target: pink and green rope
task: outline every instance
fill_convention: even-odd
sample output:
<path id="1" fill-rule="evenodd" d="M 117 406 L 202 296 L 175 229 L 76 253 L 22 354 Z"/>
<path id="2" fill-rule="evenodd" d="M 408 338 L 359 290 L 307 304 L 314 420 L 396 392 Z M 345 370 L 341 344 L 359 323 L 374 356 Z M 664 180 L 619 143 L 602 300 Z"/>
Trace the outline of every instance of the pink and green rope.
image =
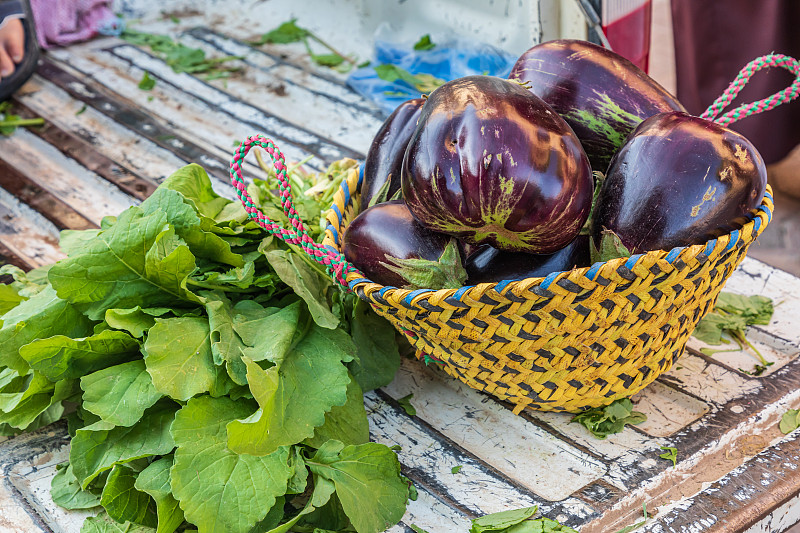
<path id="1" fill-rule="evenodd" d="M 233 184 L 248 216 L 268 232 L 288 243 L 299 246 L 313 259 L 326 267 L 330 276 L 343 286 L 347 287 L 346 277 L 348 272 L 358 272 L 340 253 L 327 248 L 313 240 L 308 233 L 294 206 L 292 188 L 288 179 L 284 156 L 272 141 L 260 135 L 256 135 L 247 138 L 236 151 L 230 165 L 230 175 Z M 248 192 L 242 174 L 242 162 L 250 150 L 256 146 L 263 148 L 272 159 L 276 175 L 280 183 L 279 192 L 282 208 L 289 220 L 291 228 L 287 229 L 264 215 L 254 203 Z"/>
<path id="2" fill-rule="evenodd" d="M 727 126 L 740 119 L 772 109 L 780 104 L 788 102 L 800 96 L 800 61 L 794 58 L 779 54 L 772 54 L 757 58 L 746 65 L 739 73 L 735 79 L 723 93 L 700 117 L 717 123 L 723 126 Z M 781 67 L 787 69 L 795 75 L 795 79 L 790 86 L 768 97 L 753 103 L 744 104 L 722 115 L 718 116 L 736 97 L 742 89 L 755 73 L 767 67 Z"/>

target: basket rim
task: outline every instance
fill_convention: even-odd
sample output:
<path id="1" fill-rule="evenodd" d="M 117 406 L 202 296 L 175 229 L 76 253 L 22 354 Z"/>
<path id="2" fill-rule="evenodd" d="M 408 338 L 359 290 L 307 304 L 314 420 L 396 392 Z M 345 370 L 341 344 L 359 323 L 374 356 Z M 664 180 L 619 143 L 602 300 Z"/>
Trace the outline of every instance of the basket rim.
<path id="1" fill-rule="evenodd" d="M 733 250 L 740 244 L 748 244 L 756 240 L 771 221 L 774 207 L 774 199 L 771 186 L 767 183 L 761 204 L 747 215 L 747 220 L 741 227 L 721 236 L 710 239 L 703 244 L 674 247 L 670 250 L 655 250 L 602 262 L 597 262 L 589 266 L 554 272 L 545 277 L 527 278 L 490 282 L 445 289 L 410 289 L 380 284 L 369 279 L 356 270 L 347 275 L 348 288 L 356 294 L 360 288 L 367 294 L 377 292 L 381 299 L 391 298 L 411 305 L 418 297 L 454 298 L 461 300 L 462 295 L 477 287 L 483 290 L 494 288 L 497 293 L 502 294 L 510 289 L 529 290 L 535 287 L 546 290 L 554 283 L 569 277 L 583 277 L 592 282 L 604 273 L 614 271 L 622 267 L 632 271 L 639 259 L 646 256 L 666 260 L 670 264 L 703 255 L 708 259 L 717 257 Z M 325 215 L 328 222 L 323 245 L 340 254 L 340 237 L 346 231 L 345 212 L 354 208 L 353 204 L 358 198 L 363 177 L 363 163 L 358 175 L 343 181 L 340 188 L 335 194 L 332 205 Z"/>

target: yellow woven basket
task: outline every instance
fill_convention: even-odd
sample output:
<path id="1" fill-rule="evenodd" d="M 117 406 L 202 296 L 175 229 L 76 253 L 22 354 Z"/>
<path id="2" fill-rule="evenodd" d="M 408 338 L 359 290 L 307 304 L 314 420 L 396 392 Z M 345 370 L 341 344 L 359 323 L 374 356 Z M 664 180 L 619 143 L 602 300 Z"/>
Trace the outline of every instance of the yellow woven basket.
<path id="1" fill-rule="evenodd" d="M 655 251 L 537 278 L 441 290 L 410 290 L 384 286 L 350 273 L 347 277 L 348 286 L 407 337 L 421 357 L 425 354 L 441 363 L 444 371 L 468 385 L 514 404 L 516 414 L 526 408 L 551 411 L 577 411 L 603 405 L 638 392 L 674 364 L 699 320 L 712 308 L 727 278 L 745 256 L 747 249 L 772 219 L 773 199 L 769 185 L 762 204 L 740 229 L 702 244 L 678 248 L 668 251 Z M 329 224 L 323 244 L 340 251 L 339 239 L 356 213 L 359 181 L 358 173 L 353 171 L 337 194 L 326 218 Z"/>

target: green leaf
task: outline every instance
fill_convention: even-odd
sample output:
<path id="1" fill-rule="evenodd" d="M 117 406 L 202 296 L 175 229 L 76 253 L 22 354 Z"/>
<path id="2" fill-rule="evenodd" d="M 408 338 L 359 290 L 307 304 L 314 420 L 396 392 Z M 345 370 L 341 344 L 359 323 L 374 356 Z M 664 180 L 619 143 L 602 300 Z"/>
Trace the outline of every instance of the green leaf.
<path id="1" fill-rule="evenodd" d="M 296 18 L 293 18 L 266 33 L 264 33 L 256 44 L 263 44 L 267 43 L 278 44 L 286 44 L 300 41 L 309 36 L 309 31 L 296 25 Z"/>
<path id="2" fill-rule="evenodd" d="M 68 463 L 57 466 L 57 471 L 51 482 L 51 497 L 56 504 L 64 508 L 72 510 L 79 509 L 89 509 L 100 505 L 100 496 L 87 491 L 82 490 L 80 484 L 75 476 L 71 464 Z"/>
<path id="3" fill-rule="evenodd" d="M 397 400 L 398 403 L 409 416 L 416 416 L 416 410 L 410 401 L 413 396 L 413 392 Z"/>
<path id="4" fill-rule="evenodd" d="M 54 384 L 42 376 L 37 372 L 33 372 L 30 376 L 29 386 L 21 393 L 6 395 L 2 397 L 4 412 L 0 414 L 0 423 L 7 424 L 12 427 L 22 429 L 35 428 L 31 426 L 41 425 L 42 417 L 48 417 L 48 413 L 59 418 L 63 412 L 61 401 L 72 397 L 77 391 L 77 380 L 63 380 Z"/>
<path id="5" fill-rule="evenodd" d="M 111 518 L 105 512 L 95 517 L 89 517 L 85 520 L 79 533 L 153 533 L 155 530 L 149 527 L 136 524 L 124 523 L 117 522 Z"/>
<path id="6" fill-rule="evenodd" d="M 0 317 L 18 305 L 23 301 L 27 299 L 19 294 L 18 290 L 10 285 L 4 284 L 0 284 Z"/>
<path id="7" fill-rule="evenodd" d="M 156 84 L 156 80 L 149 75 L 149 72 L 145 71 L 142 78 L 138 84 L 138 88 L 141 90 L 148 91 L 152 90 Z"/>
<path id="8" fill-rule="evenodd" d="M 287 494 L 302 494 L 306 490 L 309 472 L 305 464 L 305 459 L 303 453 L 303 448 L 300 446 L 294 446 L 290 448 L 289 466 L 292 472 L 287 485 Z"/>
<path id="9" fill-rule="evenodd" d="M 137 474 L 134 470 L 124 465 L 115 465 L 107 479 L 101 495 L 101 503 L 110 517 L 119 522 L 124 522 L 128 521 L 150 527 L 156 527 L 157 521 L 155 503 L 149 495 L 136 489 L 134 485 Z"/>
<path id="10" fill-rule="evenodd" d="M 789 409 L 782 417 L 779 427 L 782 433 L 787 434 L 791 432 L 800 427 L 800 411 L 796 409 Z"/>
<path id="11" fill-rule="evenodd" d="M 400 275 L 408 283 L 402 288 L 418 289 L 425 288 L 435 290 L 446 288 L 461 288 L 467 280 L 467 274 L 462 263 L 456 239 L 451 238 L 439 259 L 434 261 L 416 258 L 401 259 L 386 255 L 387 262 L 379 262 L 382 266 Z"/>
<path id="12" fill-rule="evenodd" d="M 133 307 L 146 301 L 149 306 L 174 305 L 179 302 L 198 302 L 198 298 L 184 288 L 185 281 L 196 268 L 193 256 L 186 245 L 175 234 L 174 228 L 167 226 L 164 212 L 145 213 L 138 207 L 131 207 L 123 212 L 112 227 L 99 233 L 82 248 L 82 252 L 60 262 L 50 268 L 49 279 L 59 296 L 74 303 L 85 303 L 90 318 L 101 320 L 107 309 Z"/>
<path id="13" fill-rule="evenodd" d="M 377 533 L 395 525 L 404 515 L 408 494 L 408 486 L 400 477 L 400 467 L 396 454 L 384 445 L 375 443 L 345 446 L 337 453 L 333 453 L 339 446 L 321 448 L 307 463 L 312 472 L 319 476 L 333 481 L 342 507 L 358 533 Z"/>
<path id="14" fill-rule="evenodd" d="M 377 76 L 381 79 L 390 83 L 401 81 L 423 93 L 428 93 L 445 83 L 445 80 L 433 76 L 429 74 L 421 73 L 415 75 L 396 65 L 392 64 L 382 64 L 374 67 Z"/>
<path id="15" fill-rule="evenodd" d="M 285 494 L 291 471 L 287 464 L 289 449 L 283 446 L 264 458 L 234 453 L 226 446 L 226 425 L 234 419 L 246 416 L 252 409 L 247 402 L 235 402 L 229 399 L 203 396 L 190 400 L 177 415 L 172 430 L 177 447 L 171 474 L 172 493 L 179 501 L 188 521 L 199 526 L 201 532 L 246 533 L 270 511 L 278 496 Z"/>
<path id="16" fill-rule="evenodd" d="M 311 59 L 316 63 L 321 66 L 332 67 L 336 67 L 340 65 L 344 62 L 345 58 L 337 54 L 310 54 Z"/>
<path id="17" fill-rule="evenodd" d="M 234 308 L 234 321 L 232 325 L 234 331 L 242 340 L 245 345 L 241 353 L 254 361 L 267 360 L 278 364 L 284 359 L 294 343 L 298 328 L 302 307 L 301 301 L 297 301 L 282 308 L 265 308 L 255 302 L 249 301 L 240 301 Z"/>
<path id="18" fill-rule="evenodd" d="M 143 308 L 138 306 L 128 309 L 108 309 L 105 314 L 105 322 L 113 329 L 128 331 L 133 337 L 142 338 L 145 332 L 151 328 L 155 323 L 155 317 L 162 316 L 170 312 L 169 308 L 162 307 L 156 308 Z"/>
<path id="19" fill-rule="evenodd" d="M 618 235 L 612 231 L 604 228 L 601 235 L 600 249 L 596 248 L 594 239 L 590 239 L 590 253 L 592 263 L 603 262 L 622 257 L 628 257 L 632 254 L 623 243 Z"/>
<path id="20" fill-rule="evenodd" d="M 585 427 L 598 439 L 605 439 L 608 435 L 621 432 L 626 424 L 638 424 L 646 421 L 646 416 L 642 413 L 633 410 L 633 405 L 629 398 L 624 398 L 616 400 L 607 406 L 594 408 L 584 411 L 574 416 L 570 421 L 579 423 Z"/>
<path id="21" fill-rule="evenodd" d="M 150 330 L 143 348 L 145 363 L 156 390 L 177 400 L 186 401 L 196 395 L 210 391 L 214 384 L 220 369 L 214 365 L 211 350 L 209 323 L 206 318 L 196 317 L 184 317 L 180 318 L 157 319 L 155 324 Z"/>
<path id="22" fill-rule="evenodd" d="M 172 533 L 184 522 L 184 515 L 177 500 L 172 495 L 170 481 L 170 470 L 173 464 L 173 456 L 169 456 L 156 460 L 139 473 L 134 484 L 135 488 L 148 494 L 156 502 L 157 516 L 157 533 Z"/>
<path id="23" fill-rule="evenodd" d="M 746 322 L 743 317 L 734 315 L 722 315 L 712 312 L 703 317 L 698 324 L 693 333 L 694 337 L 701 341 L 711 345 L 719 345 L 725 343 L 730 342 L 722 337 L 726 331 L 743 331 L 746 327 Z"/>
<path id="24" fill-rule="evenodd" d="M 744 318 L 747 325 L 768 325 L 773 314 L 774 308 L 772 300 L 770 298 L 760 295 L 753 295 L 749 296 L 726 292 L 721 292 L 719 295 L 715 305 L 715 309 L 738 315 Z"/>
<path id="25" fill-rule="evenodd" d="M 268 531 L 267 533 L 287 533 L 306 515 L 321 507 L 327 503 L 330 499 L 335 490 L 335 486 L 333 482 L 324 478 L 314 477 L 314 490 L 309 500 L 304 508 L 290 520 L 283 524 Z"/>
<path id="26" fill-rule="evenodd" d="M 416 533 L 428 533 L 426 530 L 414 524 L 410 524 L 409 527 Z"/>
<path id="27" fill-rule="evenodd" d="M 356 357 L 348 366 L 354 378 L 365 392 L 387 385 L 391 382 L 400 366 L 400 357 L 398 345 L 395 339 L 396 331 L 388 321 L 373 311 L 369 304 L 357 298 L 355 303 L 350 324 L 352 337 L 356 348 Z"/>
<path id="28" fill-rule="evenodd" d="M 457 465 L 451 468 L 451 472 L 452 474 L 456 474 L 460 472 L 463 467 L 463 465 Z"/>
<path id="29" fill-rule="evenodd" d="M 525 521 L 532 517 L 536 512 L 538 508 L 536 505 L 531 507 L 499 512 L 483 516 L 479 518 L 472 520 L 472 525 L 470 529 L 470 533 L 480 533 L 498 531 L 505 529 Z"/>
<path id="30" fill-rule="evenodd" d="M 429 34 L 425 34 L 413 45 L 413 49 L 419 51 L 425 51 L 433 49 L 436 45 L 432 42 Z"/>
<path id="31" fill-rule="evenodd" d="M 20 348 L 19 354 L 33 368 L 52 381 L 77 378 L 116 363 L 126 361 L 138 355 L 140 346 L 138 341 L 125 332 L 106 330 L 92 336 L 75 339 L 61 335 L 35 340 Z"/>
<path id="32" fill-rule="evenodd" d="M 5 366 L 24 374 L 29 368 L 29 364 L 18 354 L 21 347 L 35 340 L 58 335 L 70 337 L 82 337 L 91 334 L 91 322 L 70 303 L 59 298 L 53 289 L 48 287 L 12 309 L 3 316 L 2 325 L 0 329 L 0 367 Z"/>
<path id="33" fill-rule="evenodd" d="M 204 168 L 196 164 L 189 164 L 179 169 L 169 176 L 159 187 L 180 193 L 183 200 L 189 203 L 200 216 L 213 219 L 217 216 L 228 206 L 234 202 L 217 194 L 214 190 L 210 179 Z"/>
<path id="34" fill-rule="evenodd" d="M 136 360 L 124 364 L 113 366 L 85 376 L 80 380 L 83 391 L 83 407 L 103 420 L 116 426 L 131 426 L 140 420 L 146 409 L 155 404 L 163 395 L 156 390 L 148 373 L 144 361 Z"/>
<path id="35" fill-rule="evenodd" d="M 672 461 L 674 467 L 676 466 L 677 458 L 677 448 L 674 447 L 660 446 L 661 450 L 666 450 L 666 452 L 659 455 L 660 458 L 666 459 Z"/>
<path id="36" fill-rule="evenodd" d="M 245 359 L 247 366 L 247 378 L 252 392 L 261 409 L 245 420 L 232 421 L 228 428 L 228 447 L 236 452 L 263 455 L 272 453 L 279 447 L 294 444 L 313 436 L 315 428 L 324 424 L 326 414 L 332 407 L 344 405 L 347 399 L 346 392 L 349 379 L 346 367 L 341 363 L 351 359 L 352 343 L 342 330 L 329 330 L 313 325 L 309 331 L 278 365 L 265 370 L 251 360 Z"/>
<path id="37" fill-rule="evenodd" d="M 312 316 L 317 324 L 325 328 L 332 329 L 337 327 L 339 320 L 331 311 L 326 294 L 332 283 L 330 279 L 304 262 L 299 255 L 282 250 L 270 250 L 264 254 L 282 282 L 292 288 L 296 294 L 305 301 Z"/>
<path id="38" fill-rule="evenodd" d="M 242 360 L 242 356 L 248 347 L 234 329 L 233 323 L 234 317 L 233 307 L 229 299 L 220 291 L 201 293 L 207 302 L 205 306 L 209 319 L 210 335 L 212 356 L 214 364 L 219 365 L 225 364 L 229 376 L 239 385 L 246 385 L 246 366 Z M 261 306 L 249 300 L 245 300 L 256 305 L 260 308 Z"/>
<path id="39" fill-rule="evenodd" d="M 347 398 L 344 406 L 334 406 L 325 416 L 325 421 L 323 425 L 316 428 L 313 437 L 307 439 L 302 443 L 313 448 L 319 448 L 329 440 L 336 440 L 348 444 L 362 444 L 369 441 L 369 425 L 364 404 L 362 391 L 355 380 L 351 379 L 347 386 L 346 393 Z"/>
<path id="40" fill-rule="evenodd" d="M 84 489 L 101 473 L 110 469 L 117 464 L 124 464 L 137 459 L 171 453 L 175 445 L 169 431 L 175 417 L 176 407 L 174 403 L 163 400 L 148 410 L 137 424 L 131 427 L 116 427 L 104 421 L 100 421 L 78 430 L 71 443 L 70 462 L 76 477 Z"/>

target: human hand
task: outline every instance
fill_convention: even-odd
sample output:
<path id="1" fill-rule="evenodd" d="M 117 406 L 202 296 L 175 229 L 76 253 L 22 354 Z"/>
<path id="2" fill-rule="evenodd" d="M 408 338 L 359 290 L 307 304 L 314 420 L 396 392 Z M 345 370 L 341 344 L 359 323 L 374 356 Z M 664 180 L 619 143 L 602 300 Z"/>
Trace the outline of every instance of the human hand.
<path id="1" fill-rule="evenodd" d="M 15 64 L 19 64 L 22 60 L 24 56 L 24 50 L 25 38 L 23 25 L 21 19 L 10 19 L 0 27 L 0 79 L 11 75 L 15 69 Z"/>

